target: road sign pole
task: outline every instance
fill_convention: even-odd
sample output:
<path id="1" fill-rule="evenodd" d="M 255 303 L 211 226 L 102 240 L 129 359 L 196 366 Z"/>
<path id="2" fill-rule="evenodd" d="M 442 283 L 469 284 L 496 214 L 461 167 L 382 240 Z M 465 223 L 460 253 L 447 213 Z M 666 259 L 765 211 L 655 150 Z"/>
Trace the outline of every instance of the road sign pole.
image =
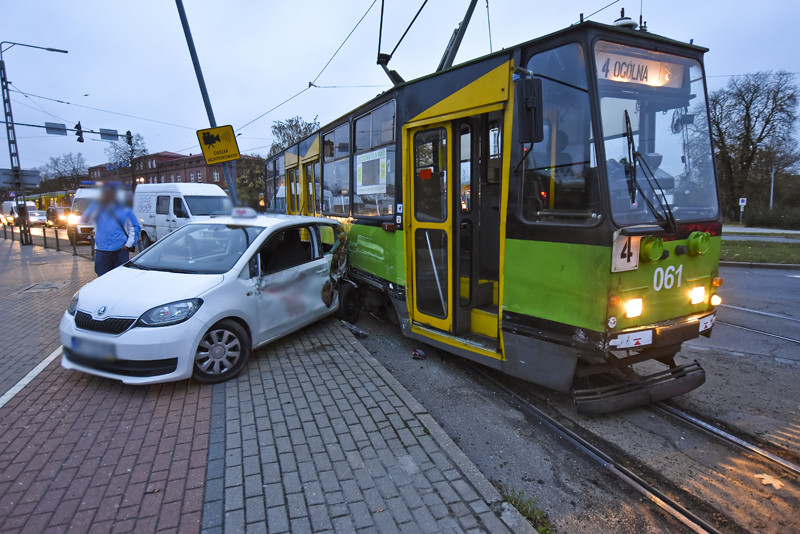
<path id="1" fill-rule="evenodd" d="M 199 87 L 207 113 L 210 125 L 212 128 L 217 126 L 212 107 L 197 54 L 183 4 L 182 0 L 176 0 L 176 4 L 183 29 L 196 75 Z M 227 162 L 223 162 L 223 172 L 233 204 L 238 205 L 235 182 L 231 178 L 231 173 Z"/>
<path id="2" fill-rule="evenodd" d="M 25 207 L 25 198 L 22 186 L 20 172 L 20 164 L 12 111 L 10 94 L 4 60 L 0 59 L 0 83 L 2 92 L 5 124 L 6 126 L 13 184 L 15 192 L 16 207 L 15 214 L 19 220 L 20 238 L 20 245 L 32 245 L 32 241 L 28 223 L 27 210 Z M 21 211 L 27 216 L 23 217 Z"/>

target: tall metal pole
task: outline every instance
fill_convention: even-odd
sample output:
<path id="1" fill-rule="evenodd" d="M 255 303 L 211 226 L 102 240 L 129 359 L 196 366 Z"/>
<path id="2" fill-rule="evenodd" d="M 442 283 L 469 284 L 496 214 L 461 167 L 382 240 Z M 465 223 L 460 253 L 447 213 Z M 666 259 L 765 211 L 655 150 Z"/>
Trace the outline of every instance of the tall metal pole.
<path id="1" fill-rule="evenodd" d="M 771 212 L 773 208 L 774 187 L 775 177 L 775 171 L 774 164 L 772 168 L 771 179 L 770 199 L 769 208 Z"/>
<path id="2" fill-rule="evenodd" d="M 477 0 L 471 0 L 464 18 L 455 31 L 442 58 L 438 67 L 437 72 L 450 68 L 453 65 L 455 58 L 468 26 L 472 15 L 477 3 Z"/>
<path id="3" fill-rule="evenodd" d="M 211 127 L 216 127 L 217 125 L 197 54 L 183 4 L 182 0 L 176 0 L 176 4 L 194 68 L 203 100 Z M 231 174 L 228 162 L 222 162 L 223 172 L 233 204 L 238 206 L 235 181 L 231 179 Z"/>

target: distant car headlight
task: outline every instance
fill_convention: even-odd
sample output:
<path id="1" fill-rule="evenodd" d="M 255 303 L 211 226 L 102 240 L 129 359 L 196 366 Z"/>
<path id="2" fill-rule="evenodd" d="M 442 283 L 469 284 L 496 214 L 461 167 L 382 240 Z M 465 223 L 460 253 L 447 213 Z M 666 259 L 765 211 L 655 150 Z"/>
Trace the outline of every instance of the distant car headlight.
<path id="1" fill-rule="evenodd" d="M 70 214 L 68 218 L 68 224 L 73 225 L 78 224 L 80 221 L 80 216 L 75 214 Z"/>
<path id="2" fill-rule="evenodd" d="M 75 315 L 77 309 L 79 294 L 79 292 L 76 292 L 72 298 L 72 299 L 69 304 L 67 309 L 67 313 L 73 316 Z"/>
<path id="3" fill-rule="evenodd" d="M 66 218 L 66 216 L 64 215 L 59 215 L 58 218 L 60 220 L 65 220 Z"/>
<path id="4" fill-rule="evenodd" d="M 163 305 L 150 309 L 141 316 L 138 321 L 138 325 L 142 326 L 151 327 L 172 325 L 180 323 L 188 319 L 195 314 L 203 302 L 201 299 L 188 299 Z"/>

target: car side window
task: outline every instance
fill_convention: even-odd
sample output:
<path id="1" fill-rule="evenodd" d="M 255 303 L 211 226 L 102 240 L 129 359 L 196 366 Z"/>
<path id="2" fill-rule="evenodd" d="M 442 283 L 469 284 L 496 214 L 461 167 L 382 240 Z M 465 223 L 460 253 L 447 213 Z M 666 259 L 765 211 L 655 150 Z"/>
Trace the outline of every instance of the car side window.
<path id="1" fill-rule="evenodd" d="M 341 230 L 338 226 L 326 224 L 319 225 L 320 241 L 320 245 L 324 254 L 330 253 L 338 239 L 338 235 Z"/>
<path id="2" fill-rule="evenodd" d="M 169 212 L 169 208 L 170 196 L 158 196 L 156 204 L 156 214 L 167 215 Z"/>
<path id="3" fill-rule="evenodd" d="M 316 246 L 313 234 L 308 227 L 297 227 L 282 230 L 270 237 L 260 251 L 262 274 L 267 275 L 298 266 L 313 260 L 317 257 Z"/>

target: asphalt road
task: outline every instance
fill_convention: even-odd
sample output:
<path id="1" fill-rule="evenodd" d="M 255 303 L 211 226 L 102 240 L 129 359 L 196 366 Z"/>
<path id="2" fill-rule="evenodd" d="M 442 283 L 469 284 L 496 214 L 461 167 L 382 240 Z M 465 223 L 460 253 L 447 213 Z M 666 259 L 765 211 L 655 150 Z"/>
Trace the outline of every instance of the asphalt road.
<path id="1" fill-rule="evenodd" d="M 717 314 L 717 321 L 711 338 L 699 338 L 685 344 L 690 347 L 695 346 L 729 351 L 735 355 L 751 355 L 770 357 L 800 365 L 800 271 L 776 269 L 723 267 L 719 272 L 724 281 L 720 294 L 724 301 Z"/>

